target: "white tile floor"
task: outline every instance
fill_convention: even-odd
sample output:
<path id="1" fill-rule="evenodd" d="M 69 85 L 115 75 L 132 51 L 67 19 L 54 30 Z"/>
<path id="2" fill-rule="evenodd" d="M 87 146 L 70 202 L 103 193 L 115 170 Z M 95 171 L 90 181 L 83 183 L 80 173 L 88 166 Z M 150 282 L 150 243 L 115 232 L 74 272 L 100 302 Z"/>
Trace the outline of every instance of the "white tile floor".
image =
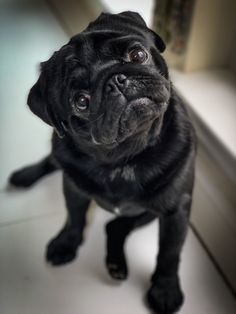
<path id="1" fill-rule="evenodd" d="M 103 264 L 104 254 L 104 223 L 112 216 L 98 208 L 93 211 L 91 224 L 88 228 L 86 243 L 81 249 L 75 262 L 64 267 L 52 268 L 44 262 L 45 244 L 59 230 L 65 218 L 64 205 L 61 190 L 61 177 L 59 173 L 45 179 L 28 191 L 14 191 L 8 192 L 4 190 L 8 174 L 14 169 L 42 157 L 49 149 L 50 130 L 27 110 L 25 102 L 28 89 L 36 79 L 36 64 L 49 56 L 51 52 L 67 41 L 67 37 L 49 11 L 43 6 L 28 14 L 24 11 L 1 10 L 0 25 L 1 46 L 0 85 L 1 108 L 0 123 L 0 161 L 1 165 L 0 182 L 0 250 L 1 254 L 0 265 L 0 314 L 140 314 L 149 313 L 142 300 L 155 261 L 157 237 L 156 222 L 130 236 L 127 249 L 130 268 L 130 279 L 119 286 L 109 278 Z M 236 314 L 236 305 L 235 301 L 196 238 L 190 230 L 184 251 L 181 272 L 183 287 L 186 294 L 186 302 L 181 311 L 182 314 Z"/>

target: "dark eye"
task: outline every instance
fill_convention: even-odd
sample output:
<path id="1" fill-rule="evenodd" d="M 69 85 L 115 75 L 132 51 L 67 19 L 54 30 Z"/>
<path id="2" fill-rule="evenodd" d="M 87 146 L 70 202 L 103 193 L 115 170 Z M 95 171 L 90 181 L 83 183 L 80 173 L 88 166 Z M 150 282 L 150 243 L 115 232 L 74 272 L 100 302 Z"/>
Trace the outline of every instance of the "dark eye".
<path id="1" fill-rule="evenodd" d="M 74 104 L 75 109 L 82 111 L 86 111 L 88 109 L 90 100 L 90 96 L 86 94 L 79 94 L 75 96 L 73 102 L 73 106 Z"/>
<path id="2" fill-rule="evenodd" d="M 143 50 L 140 48 L 137 48 L 133 49 L 133 50 L 129 52 L 129 58 L 130 62 L 134 63 L 138 63 L 140 64 L 144 62 L 145 60 L 146 62 L 147 57 L 147 53 Z"/>

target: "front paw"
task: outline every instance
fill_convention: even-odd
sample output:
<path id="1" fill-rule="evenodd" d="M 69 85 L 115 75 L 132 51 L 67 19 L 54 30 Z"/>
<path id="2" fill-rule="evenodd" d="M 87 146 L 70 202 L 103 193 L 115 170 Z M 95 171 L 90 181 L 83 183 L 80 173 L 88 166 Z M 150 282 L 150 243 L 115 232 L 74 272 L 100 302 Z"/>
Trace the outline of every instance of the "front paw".
<path id="1" fill-rule="evenodd" d="M 128 276 L 128 269 L 125 257 L 122 253 L 119 257 L 113 258 L 115 257 L 111 258 L 110 256 L 107 256 L 106 261 L 106 266 L 109 273 L 112 278 L 118 280 L 126 280 Z"/>
<path id="2" fill-rule="evenodd" d="M 163 280 L 158 280 L 154 283 L 152 285 L 147 294 L 147 301 L 150 307 L 154 312 L 154 313 L 161 314 L 171 314 L 175 313 L 179 310 L 182 305 L 184 301 L 184 297 L 179 284 L 178 279 L 167 279 L 165 280 L 161 279 Z"/>
<path id="3" fill-rule="evenodd" d="M 38 177 L 37 175 L 36 177 L 32 167 L 29 166 L 29 167 L 24 168 L 14 172 L 11 175 L 9 178 L 9 184 L 15 187 L 20 188 L 25 188 L 29 187 L 35 183 L 37 181 Z"/>
<path id="4" fill-rule="evenodd" d="M 78 245 L 80 244 L 81 240 L 77 231 L 72 230 L 68 230 L 64 229 L 66 230 L 61 231 L 59 235 L 55 238 L 50 241 L 47 247 L 46 256 L 47 261 L 51 263 L 51 264 L 55 266 L 65 264 L 70 262 L 76 257 Z"/>

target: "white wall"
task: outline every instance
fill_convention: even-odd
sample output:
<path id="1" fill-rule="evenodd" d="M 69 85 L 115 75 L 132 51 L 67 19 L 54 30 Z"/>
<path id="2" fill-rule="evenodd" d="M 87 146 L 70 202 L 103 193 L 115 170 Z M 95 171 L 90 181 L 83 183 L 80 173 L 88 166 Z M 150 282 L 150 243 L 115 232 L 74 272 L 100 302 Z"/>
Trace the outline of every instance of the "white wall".
<path id="1" fill-rule="evenodd" d="M 107 7 L 110 12 L 115 13 L 119 13 L 126 10 L 138 12 L 144 19 L 149 26 L 151 26 L 152 20 L 154 1 L 155 0 L 122 0 L 101 0 L 105 7 Z"/>

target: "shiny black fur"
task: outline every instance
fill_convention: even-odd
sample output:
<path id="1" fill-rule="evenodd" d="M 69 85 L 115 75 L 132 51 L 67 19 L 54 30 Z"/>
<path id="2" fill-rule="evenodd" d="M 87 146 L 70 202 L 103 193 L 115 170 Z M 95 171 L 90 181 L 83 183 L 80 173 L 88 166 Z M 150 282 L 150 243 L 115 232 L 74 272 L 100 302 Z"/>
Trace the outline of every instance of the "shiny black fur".
<path id="1" fill-rule="evenodd" d="M 103 14 L 79 35 L 75 36 L 46 62 L 42 64 L 40 77 L 31 90 L 28 99 L 28 104 L 32 111 L 47 123 L 54 127 L 51 155 L 39 163 L 14 173 L 9 181 L 16 186 L 29 186 L 45 175 L 57 169 L 63 170 L 63 185 L 68 213 L 68 218 L 62 231 L 48 244 L 46 258 L 53 265 L 65 264 L 75 258 L 78 247 L 83 239 L 83 231 L 86 221 L 86 211 L 92 198 L 104 208 L 115 212 L 119 216 L 106 225 L 107 241 L 106 265 L 111 277 L 122 280 L 128 276 L 128 268 L 124 251 L 124 245 L 126 238 L 131 231 L 159 217 L 160 228 L 159 243 L 159 251 L 156 268 L 151 279 L 151 286 L 147 295 L 148 303 L 156 313 L 173 313 L 179 309 L 183 302 L 183 294 L 180 287 L 178 272 L 181 251 L 186 235 L 191 204 L 194 175 L 195 142 L 193 129 L 181 99 L 176 94 L 170 82 L 166 64 L 160 53 L 166 48 L 161 38 L 149 29 L 138 13 L 124 12 L 117 15 Z M 78 92 L 89 94 L 90 100 L 89 108 L 84 113 L 78 110 L 73 99 Z M 141 64 L 132 63 L 129 59 L 130 50 L 138 46 L 147 52 L 147 60 Z"/>

